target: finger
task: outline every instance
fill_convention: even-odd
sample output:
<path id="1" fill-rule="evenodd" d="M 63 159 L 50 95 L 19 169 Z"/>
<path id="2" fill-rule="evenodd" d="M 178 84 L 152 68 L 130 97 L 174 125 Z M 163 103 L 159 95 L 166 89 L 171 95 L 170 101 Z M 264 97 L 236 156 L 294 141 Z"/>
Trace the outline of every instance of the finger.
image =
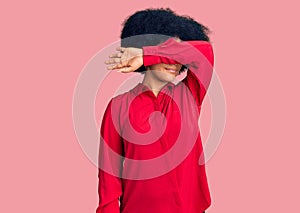
<path id="1" fill-rule="evenodd" d="M 108 57 L 113 58 L 120 58 L 122 55 L 122 53 L 114 53 L 116 54 L 112 54 Z"/>
<path id="2" fill-rule="evenodd" d="M 117 66 L 115 65 L 109 65 L 111 66 L 107 66 L 107 70 L 112 70 L 117 69 Z"/>
<path id="3" fill-rule="evenodd" d="M 107 66 L 108 71 L 109 70 L 111 70 L 123 68 L 126 66 L 122 64 L 113 64 L 109 66 Z"/>
<path id="4" fill-rule="evenodd" d="M 126 67 L 122 68 L 119 68 L 118 72 L 122 72 L 125 73 L 135 71 L 131 68 L 133 67 Z"/>
<path id="5" fill-rule="evenodd" d="M 112 58 L 104 62 L 107 64 L 111 64 L 120 63 L 121 61 L 121 59 L 119 58 Z"/>
<path id="6" fill-rule="evenodd" d="M 117 64 L 113 66 L 113 69 L 120 69 L 126 67 L 125 65 L 121 64 Z"/>
<path id="7" fill-rule="evenodd" d="M 116 50 L 122 52 L 124 52 L 126 48 L 122 47 L 117 47 Z"/>

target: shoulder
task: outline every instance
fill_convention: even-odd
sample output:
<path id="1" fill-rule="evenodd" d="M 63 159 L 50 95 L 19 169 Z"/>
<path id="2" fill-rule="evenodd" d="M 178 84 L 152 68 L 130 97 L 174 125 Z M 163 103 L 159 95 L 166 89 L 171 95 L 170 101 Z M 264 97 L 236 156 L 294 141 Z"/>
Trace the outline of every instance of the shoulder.
<path id="1" fill-rule="evenodd" d="M 130 91 L 126 91 L 128 92 L 125 92 L 117 94 L 109 100 L 108 106 L 110 106 L 114 108 L 115 109 L 122 107 L 123 104 L 127 102 L 127 100 L 130 95 Z"/>
<path id="2" fill-rule="evenodd" d="M 137 84 L 132 88 L 126 91 L 123 90 L 123 91 L 116 92 L 113 97 L 109 99 L 107 106 L 109 107 L 113 107 L 115 111 L 117 108 L 119 108 L 118 111 L 123 107 L 126 108 L 126 107 L 137 94 L 139 94 L 139 90 L 141 89 L 141 84 Z"/>

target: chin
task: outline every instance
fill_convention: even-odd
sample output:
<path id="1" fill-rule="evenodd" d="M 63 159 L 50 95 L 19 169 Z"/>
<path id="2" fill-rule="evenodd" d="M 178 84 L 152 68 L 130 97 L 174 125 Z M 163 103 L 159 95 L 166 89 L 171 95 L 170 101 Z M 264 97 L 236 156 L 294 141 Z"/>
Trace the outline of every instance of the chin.
<path id="1" fill-rule="evenodd" d="M 174 76 L 170 74 L 170 76 L 165 76 L 162 78 L 160 78 L 161 81 L 168 82 L 173 82 L 175 80 L 175 76 Z"/>
<path id="2" fill-rule="evenodd" d="M 162 71 L 152 71 L 153 77 L 162 82 L 171 82 L 175 80 L 176 76 L 177 75 L 169 73 Z"/>

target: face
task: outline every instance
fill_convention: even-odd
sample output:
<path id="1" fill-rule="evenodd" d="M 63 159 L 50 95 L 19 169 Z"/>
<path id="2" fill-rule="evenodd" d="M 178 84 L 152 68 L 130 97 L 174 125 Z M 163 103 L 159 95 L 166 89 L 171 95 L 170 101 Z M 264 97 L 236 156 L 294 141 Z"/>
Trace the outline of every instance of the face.
<path id="1" fill-rule="evenodd" d="M 172 82 L 179 73 L 180 70 L 182 66 L 181 64 L 166 64 L 160 63 L 162 64 L 156 64 L 148 67 L 147 69 L 148 74 L 154 79 L 163 82 Z"/>

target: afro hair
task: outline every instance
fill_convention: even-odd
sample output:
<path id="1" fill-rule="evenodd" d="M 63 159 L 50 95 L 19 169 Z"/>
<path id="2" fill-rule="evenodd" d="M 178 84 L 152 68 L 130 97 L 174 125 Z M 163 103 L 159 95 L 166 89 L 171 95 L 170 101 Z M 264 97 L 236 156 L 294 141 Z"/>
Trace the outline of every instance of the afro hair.
<path id="1" fill-rule="evenodd" d="M 184 41 L 198 40 L 209 41 L 208 35 L 210 31 L 207 27 L 197 22 L 192 18 L 188 16 L 182 16 L 178 15 L 173 11 L 169 8 L 160 8 L 156 9 L 147 9 L 139 11 L 128 17 L 123 23 L 123 28 L 121 34 L 121 47 L 132 47 L 141 48 L 144 46 L 155 46 L 165 41 L 171 37 L 177 37 Z M 143 66 L 135 71 L 140 72 L 145 71 L 145 67 Z M 186 68 L 184 66 L 181 71 L 182 71 Z"/>

